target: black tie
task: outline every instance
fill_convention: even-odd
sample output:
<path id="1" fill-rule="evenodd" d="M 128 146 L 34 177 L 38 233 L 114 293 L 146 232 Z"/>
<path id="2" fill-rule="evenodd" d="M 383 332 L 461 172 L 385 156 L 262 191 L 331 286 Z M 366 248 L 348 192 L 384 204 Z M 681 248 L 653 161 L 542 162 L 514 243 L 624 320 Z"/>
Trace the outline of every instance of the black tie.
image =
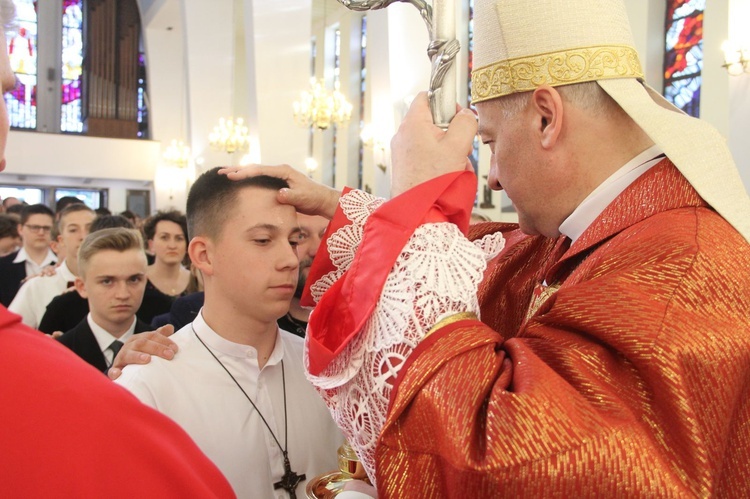
<path id="1" fill-rule="evenodd" d="M 116 340 L 112 342 L 108 348 L 113 352 L 113 359 L 111 365 L 116 357 L 121 348 L 122 348 L 123 344 L 120 340 Z"/>

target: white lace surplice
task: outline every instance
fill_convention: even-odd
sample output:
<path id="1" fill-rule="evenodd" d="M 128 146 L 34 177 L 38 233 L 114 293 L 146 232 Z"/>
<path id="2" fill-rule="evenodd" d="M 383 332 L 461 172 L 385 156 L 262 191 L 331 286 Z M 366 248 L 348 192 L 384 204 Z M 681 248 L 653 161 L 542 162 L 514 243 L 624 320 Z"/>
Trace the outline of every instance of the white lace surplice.
<path id="1" fill-rule="evenodd" d="M 470 242 L 453 223 L 426 223 L 416 229 L 388 275 L 377 305 L 362 329 L 338 356 L 317 377 L 308 373 L 308 377 L 324 398 L 334 418 L 359 457 L 371 481 L 375 484 L 375 447 L 386 417 L 392 386 L 404 361 L 432 327 L 443 318 L 461 312 L 472 312 L 480 316 L 476 293 L 488 261 L 502 250 L 505 242 L 501 234 L 491 234 L 474 243 Z M 360 244 L 365 224 L 369 216 L 386 201 L 353 189 L 340 199 L 340 208 L 350 223 L 335 231 L 327 241 L 327 249 L 335 269 L 311 285 L 311 292 L 316 304 L 328 288 L 347 271 Z M 305 364 L 310 366 L 306 349 Z"/>

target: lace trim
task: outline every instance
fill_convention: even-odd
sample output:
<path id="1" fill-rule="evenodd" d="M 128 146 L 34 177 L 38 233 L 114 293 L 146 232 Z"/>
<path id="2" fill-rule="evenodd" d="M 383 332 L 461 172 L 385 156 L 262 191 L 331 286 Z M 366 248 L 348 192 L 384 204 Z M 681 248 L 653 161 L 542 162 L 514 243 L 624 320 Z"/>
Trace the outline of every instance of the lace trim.
<path id="1" fill-rule="evenodd" d="M 327 248 L 332 262 L 337 269 L 327 274 L 310 286 L 311 297 L 317 303 L 328 288 L 346 272 L 351 264 L 363 233 L 365 223 L 371 214 L 384 203 L 385 199 L 376 197 L 359 190 L 351 190 L 340 198 L 339 203 L 343 213 L 351 223 L 340 228 L 331 235 L 327 241 Z"/>
<path id="2" fill-rule="evenodd" d="M 428 331 L 445 316 L 469 311 L 480 316 L 476 293 L 488 261 L 499 253 L 505 245 L 501 234 L 491 234 L 472 244 L 452 223 L 424 224 L 416 230 L 388 275 L 378 304 L 362 330 L 320 376 L 307 376 L 323 396 L 335 420 L 356 452 L 373 484 L 375 477 L 375 446 L 386 417 L 392 387 L 404 362 Z M 359 191 L 351 191 L 341 199 L 341 207 L 351 223 L 330 236 L 328 247 L 337 269 L 322 278 L 311 287 L 316 300 L 343 274 L 351 263 L 368 216 L 384 202 Z"/>

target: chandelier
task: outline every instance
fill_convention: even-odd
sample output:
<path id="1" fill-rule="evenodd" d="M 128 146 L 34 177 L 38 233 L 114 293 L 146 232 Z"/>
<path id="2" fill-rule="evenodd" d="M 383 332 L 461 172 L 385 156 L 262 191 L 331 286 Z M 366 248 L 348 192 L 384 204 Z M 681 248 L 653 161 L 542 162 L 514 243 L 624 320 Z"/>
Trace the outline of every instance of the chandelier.
<path id="1" fill-rule="evenodd" d="M 187 146 L 180 140 L 173 139 L 163 154 L 163 158 L 168 162 L 180 167 L 186 167 L 190 159 L 190 148 Z"/>
<path id="2" fill-rule="evenodd" d="M 212 148 L 223 151 L 231 154 L 237 151 L 246 151 L 249 147 L 249 131 L 242 118 L 232 119 L 220 118 L 219 123 L 209 135 L 209 143 Z"/>
<path id="3" fill-rule="evenodd" d="M 312 126 L 325 131 L 332 124 L 338 125 L 348 122 L 351 117 L 352 106 L 339 90 L 339 83 L 336 82 L 334 92 L 329 92 L 324 85 L 323 80 L 317 81 L 313 78 L 311 82 L 311 88 L 301 93 L 299 101 L 294 101 L 294 119 L 300 125 L 305 127 Z"/>

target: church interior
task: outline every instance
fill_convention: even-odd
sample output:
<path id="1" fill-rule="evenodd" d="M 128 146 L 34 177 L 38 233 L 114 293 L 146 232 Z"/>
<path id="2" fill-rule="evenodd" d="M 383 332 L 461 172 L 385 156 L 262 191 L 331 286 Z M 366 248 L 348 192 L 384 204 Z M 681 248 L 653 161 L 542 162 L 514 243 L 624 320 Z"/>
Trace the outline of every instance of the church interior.
<path id="1" fill-rule="evenodd" d="M 93 208 L 106 207 L 115 213 L 128 209 L 144 216 L 163 208 L 183 209 L 188 189 L 198 174 L 214 166 L 256 163 L 292 165 L 317 180 L 336 187 L 353 186 L 387 198 L 389 191 L 389 144 L 413 96 L 429 87 L 428 32 L 417 10 L 406 2 L 367 12 L 349 11 L 336 0 L 70 0 L 49 1 L 17 0 L 21 30 L 9 39 L 11 60 L 22 84 L 6 99 L 13 119 L 7 149 L 7 168 L 0 176 L 0 195 L 50 204 L 65 194 L 82 195 Z M 713 124 L 727 139 L 746 188 L 750 191 L 750 36 L 743 23 L 750 19 L 750 0 L 672 2 L 665 0 L 625 0 L 647 83 L 673 96 L 679 106 Z M 461 45 L 456 64 L 456 102 L 465 107 L 470 101 L 472 1 L 455 1 L 456 37 Z M 478 175 L 477 211 L 494 220 L 515 221 L 514 209 L 504 194 L 486 188 L 490 150 L 478 143 L 472 159 Z M 700 15 L 681 18 L 668 8 L 674 3 L 698 4 Z M 313 101 L 315 87 L 330 100 Z M 227 127 L 230 120 L 241 135 L 235 138 Z"/>

